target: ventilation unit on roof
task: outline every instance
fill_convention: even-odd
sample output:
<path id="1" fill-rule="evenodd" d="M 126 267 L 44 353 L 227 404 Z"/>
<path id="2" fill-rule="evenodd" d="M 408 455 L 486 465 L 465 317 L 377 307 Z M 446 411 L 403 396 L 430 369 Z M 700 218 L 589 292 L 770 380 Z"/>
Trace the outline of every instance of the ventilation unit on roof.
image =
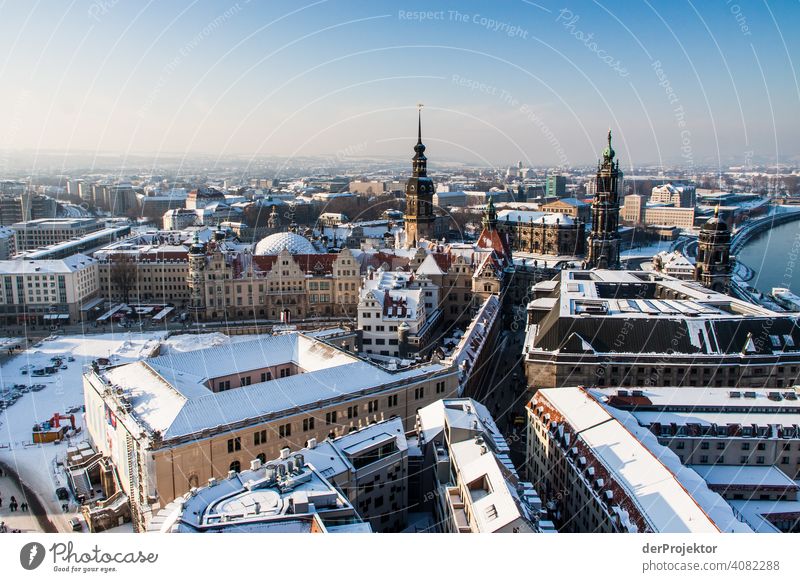
<path id="1" fill-rule="evenodd" d="M 640 397 L 643 396 L 643 391 L 641 390 L 633 390 L 632 392 L 632 396 L 636 397 Z"/>
<path id="2" fill-rule="evenodd" d="M 629 393 L 628 394 L 628 390 L 621 389 L 617 391 L 617 395 L 623 397 L 627 397 Z"/>
<path id="3" fill-rule="evenodd" d="M 741 398 L 741 392 L 737 391 L 730 391 L 729 393 L 729 397 L 732 398 Z"/>
<path id="4" fill-rule="evenodd" d="M 776 401 L 780 401 L 783 399 L 781 393 L 779 392 L 769 392 L 767 397 L 771 400 Z"/>
<path id="5" fill-rule="evenodd" d="M 744 392 L 744 397 L 746 398 L 755 399 L 756 397 L 756 392 L 752 391 L 748 391 Z"/>
<path id="6" fill-rule="evenodd" d="M 788 400 L 792 400 L 794 401 L 798 399 L 797 394 L 794 392 L 784 392 L 783 395 L 784 399 Z"/>

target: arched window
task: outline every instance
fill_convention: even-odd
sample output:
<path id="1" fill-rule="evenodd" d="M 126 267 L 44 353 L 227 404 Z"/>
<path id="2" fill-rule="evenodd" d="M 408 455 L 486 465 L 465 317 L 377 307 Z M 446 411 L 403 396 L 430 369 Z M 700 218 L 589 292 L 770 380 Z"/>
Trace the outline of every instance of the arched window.
<path id="1" fill-rule="evenodd" d="M 199 479 L 197 475 L 195 474 L 191 474 L 188 479 L 189 488 L 198 487 L 199 483 Z"/>
<path id="2" fill-rule="evenodd" d="M 231 463 L 229 467 L 229 471 L 233 471 L 237 473 L 241 472 L 241 466 L 240 461 L 236 460 Z"/>
<path id="3" fill-rule="evenodd" d="M 256 458 L 263 464 L 267 463 L 266 462 L 266 455 L 263 453 L 259 453 Z"/>

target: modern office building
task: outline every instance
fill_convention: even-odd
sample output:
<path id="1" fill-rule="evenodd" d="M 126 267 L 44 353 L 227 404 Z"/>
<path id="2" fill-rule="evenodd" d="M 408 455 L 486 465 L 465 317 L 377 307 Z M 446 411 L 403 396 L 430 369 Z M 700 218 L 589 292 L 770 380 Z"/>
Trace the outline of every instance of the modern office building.
<path id="1" fill-rule="evenodd" d="M 0 313 L 5 323 L 11 325 L 17 325 L 28 322 L 34 324 L 62 324 L 78 322 L 86 318 L 88 309 L 99 299 L 98 268 L 95 260 L 84 255 L 77 254 L 65 259 L 57 260 L 39 260 L 17 259 L 0 261 Z"/>

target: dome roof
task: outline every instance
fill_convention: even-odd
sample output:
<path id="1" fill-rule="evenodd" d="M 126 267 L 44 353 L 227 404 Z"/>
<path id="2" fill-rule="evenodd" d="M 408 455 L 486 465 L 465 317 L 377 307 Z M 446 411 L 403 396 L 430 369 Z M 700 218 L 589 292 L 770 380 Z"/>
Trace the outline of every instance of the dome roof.
<path id="1" fill-rule="evenodd" d="M 309 240 L 297 234 L 288 232 L 283 232 L 270 235 L 258 242 L 255 248 L 254 255 L 278 255 L 282 250 L 286 249 L 292 254 L 317 254 L 317 250 L 313 246 Z"/>

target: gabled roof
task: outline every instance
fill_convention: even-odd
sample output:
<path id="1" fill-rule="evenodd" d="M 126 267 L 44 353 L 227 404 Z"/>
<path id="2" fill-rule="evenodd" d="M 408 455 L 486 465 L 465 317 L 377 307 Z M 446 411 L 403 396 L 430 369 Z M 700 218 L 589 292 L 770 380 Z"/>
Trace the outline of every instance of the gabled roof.
<path id="1" fill-rule="evenodd" d="M 417 269 L 415 273 L 422 275 L 443 275 L 444 272 L 437 262 L 436 257 L 432 254 L 428 254 L 426 257 Z"/>
<path id="2" fill-rule="evenodd" d="M 480 248 L 493 250 L 501 260 L 504 267 L 512 261 L 512 254 L 507 237 L 496 229 L 485 227 L 481 233 L 477 243 Z"/>

